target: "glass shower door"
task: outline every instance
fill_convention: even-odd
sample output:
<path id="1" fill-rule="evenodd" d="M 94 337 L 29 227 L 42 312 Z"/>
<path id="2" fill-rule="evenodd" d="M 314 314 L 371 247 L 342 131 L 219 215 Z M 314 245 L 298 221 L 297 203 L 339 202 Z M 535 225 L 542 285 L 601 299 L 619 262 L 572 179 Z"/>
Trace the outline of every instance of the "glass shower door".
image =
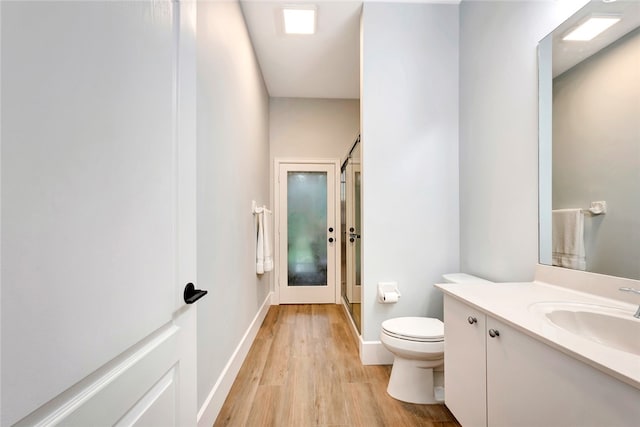
<path id="1" fill-rule="evenodd" d="M 347 195 L 347 223 L 348 227 L 347 240 L 347 295 L 348 301 L 352 304 L 360 304 L 361 300 L 361 194 L 361 173 L 360 164 L 355 164 L 349 163 L 347 167 L 346 191 Z"/>

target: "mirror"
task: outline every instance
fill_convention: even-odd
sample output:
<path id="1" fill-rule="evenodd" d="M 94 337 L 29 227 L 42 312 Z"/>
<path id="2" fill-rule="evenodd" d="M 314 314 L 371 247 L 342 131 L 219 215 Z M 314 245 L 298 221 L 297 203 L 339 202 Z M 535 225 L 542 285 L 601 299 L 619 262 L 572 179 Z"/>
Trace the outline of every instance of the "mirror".
<path id="1" fill-rule="evenodd" d="M 540 229 L 539 233 L 540 263 L 633 279 L 640 279 L 640 1 L 590 1 L 539 43 L 539 210 Z M 589 41 L 568 40 L 568 34 L 590 18 L 606 18 L 615 23 Z"/>
<path id="2" fill-rule="evenodd" d="M 360 137 L 358 136 L 342 165 L 341 174 L 340 198 L 341 202 L 341 268 L 341 292 L 344 304 L 346 305 L 357 330 L 361 333 L 361 194 L 361 162 Z"/>

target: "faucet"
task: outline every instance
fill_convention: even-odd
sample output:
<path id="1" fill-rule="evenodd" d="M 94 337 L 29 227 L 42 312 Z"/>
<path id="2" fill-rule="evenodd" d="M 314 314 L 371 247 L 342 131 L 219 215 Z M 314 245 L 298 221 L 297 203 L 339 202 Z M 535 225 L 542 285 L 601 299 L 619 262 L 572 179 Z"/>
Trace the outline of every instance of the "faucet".
<path id="1" fill-rule="evenodd" d="M 623 287 L 619 288 L 620 291 L 634 293 L 640 295 L 640 290 L 634 288 L 626 287 Z M 640 319 L 640 305 L 634 315 L 634 317 Z"/>

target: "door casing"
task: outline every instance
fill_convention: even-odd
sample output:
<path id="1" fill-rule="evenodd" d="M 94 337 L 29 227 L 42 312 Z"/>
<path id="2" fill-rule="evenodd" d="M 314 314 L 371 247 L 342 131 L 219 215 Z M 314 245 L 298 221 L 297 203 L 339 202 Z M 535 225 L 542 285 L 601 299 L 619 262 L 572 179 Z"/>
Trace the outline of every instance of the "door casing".
<path id="1" fill-rule="evenodd" d="M 334 283 L 333 303 L 340 304 L 340 250 L 341 238 L 339 230 L 340 220 L 340 212 L 339 208 L 340 204 L 340 163 L 339 159 L 331 158 L 327 159 L 295 158 L 285 158 L 275 157 L 274 162 L 273 178 L 274 184 L 274 286 L 274 291 L 272 303 L 276 305 L 281 304 L 281 280 L 286 280 L 287 271 L 281 271 L 281 257 L 287 255 L 280 253 L 281 238 L 280 225 L 280 217 L 282 209 L 280 208 L 281 196 L 281 185 L 279 182 L 280 170 L 280 166 L 289 164 L 302 167 L 305 165 L 332 165 L 334 171 L 333 176 L 328 176 L 327 185 L 332 185 L 334 190 L 333 193 L 334 212 L 332 220 L 335 231 L 334 236 L 335 240 L 333 254 L 330 255 L 335 267 L 332 274 Z"/>

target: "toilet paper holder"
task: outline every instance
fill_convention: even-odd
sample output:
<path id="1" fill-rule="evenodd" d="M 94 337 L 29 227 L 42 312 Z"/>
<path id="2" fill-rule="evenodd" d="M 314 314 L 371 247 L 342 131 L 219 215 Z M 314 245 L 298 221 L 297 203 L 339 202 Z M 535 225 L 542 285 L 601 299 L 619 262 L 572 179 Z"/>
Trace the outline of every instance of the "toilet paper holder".
<path id="1" fill-rule="evenodd" d="M 397 282 L 378 282 L 378 301 L 383 304 L 396 303 L 401 295 L 400 291 L 399 291 Z"/>

